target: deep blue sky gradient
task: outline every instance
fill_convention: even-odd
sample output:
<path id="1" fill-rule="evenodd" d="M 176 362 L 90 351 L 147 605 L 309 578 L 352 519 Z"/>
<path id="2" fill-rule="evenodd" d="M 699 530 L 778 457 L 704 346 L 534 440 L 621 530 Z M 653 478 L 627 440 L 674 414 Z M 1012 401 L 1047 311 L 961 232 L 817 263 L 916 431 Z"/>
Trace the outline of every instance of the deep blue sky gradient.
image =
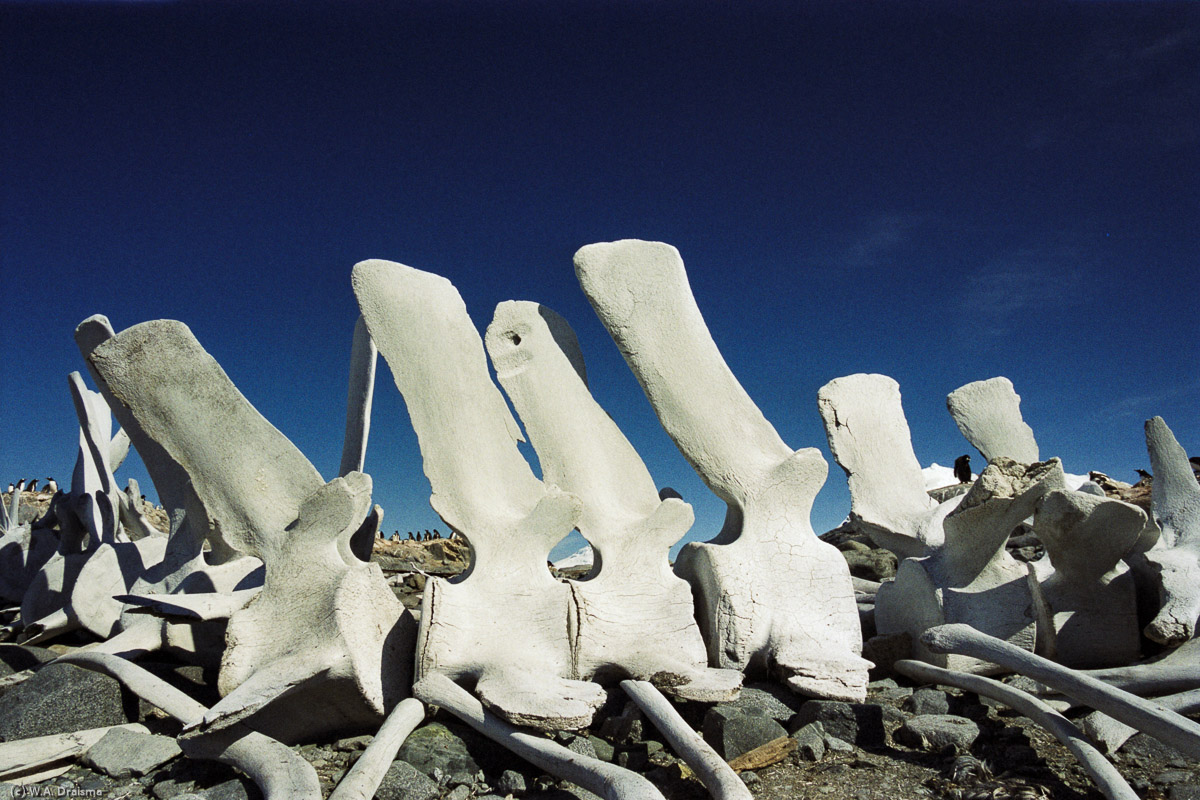
<path id="1" fill-rule="evenodd" d="M 825 381 L 856 372 L 884 372 L 900 382 L 918 460 L 946 464 L 969 449 L 945 410 L 944 395 L 965 382 L 1005 374 L 1015 383 L 1043 451 L 1077 473 L 1097 468 L 1126 481 L 1147 462 L 1141 423 L 1160 413 L 1190 453 L 1200 453 L 1197 259 L 1200 242 L 1200 4 L 1134 3 L 438 3 L 0 2 L 0 264 L 4 279 L 1 479 L 70 475 L 77 435 L 65 375 L 84 368 L 70 334 L 88 314 L 106 313 L 118 329 L 163 316 L 184 321 L 253 404 L 332 479 L 340 458 L 350 337 L 357 311 L 348 278 L 355 261 L 381 257 L 445 275 L 459 288 L 481 332 L 500 300 L 535 299 L 564 315 L 578 332 L 594 394 L 640 452 L 659 484 L 676 487 L 698 512 L 691 538 L 710 538 L 724 511 L 674 448 L 575 281 L 570 257 L 584 243 L 632 237 L 666 241 L 681 249 L 697 301 L 730 367 L 791 447 L 827 446 L 814 398 Z M 439 527 L 403 403 L 385 367 L 380 370 L 367 466 L 389 531 Z M 837 526 L 850 507 L 843 474 L 830 458 L 831 476 L 812 513 L 817 532 Z M 148 479 L 135 463 L 117 475 Z"/>

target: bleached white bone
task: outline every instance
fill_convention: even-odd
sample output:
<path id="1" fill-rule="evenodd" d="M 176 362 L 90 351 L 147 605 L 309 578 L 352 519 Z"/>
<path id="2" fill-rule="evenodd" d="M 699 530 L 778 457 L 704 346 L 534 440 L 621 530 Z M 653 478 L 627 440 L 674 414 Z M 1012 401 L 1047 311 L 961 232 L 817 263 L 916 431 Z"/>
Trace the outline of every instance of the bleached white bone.
<path id="1" fill-rule="evenodd" d="M 671 572 L 667 550 L 686 533 L 694 518 L 690 506 L 678 498 L 661 499 L 643 462 L 608 414 L 594 401 L 587 387 L 583 358 L 573 331 L 562 317 L 537 303 L 511 301 L 499 304 L 484 340 L 500 381 L 524 424 L 542 468 L 543 480 L 579 497 L 584 506 L 578 528 L 599 554 L 599 571 L 587 580 L 570 582 L 579 618 L 572 648 L 579 677 L 602 679 L 608 673 L 650 680 L 680 698 L 717 703 L 737 696 L 742 674 L 731 670 L 708 670 L 705 644 L 694 618 L 691 586 Z"/>
<path id="2" fill-rule="evenodd" d="M 1043 496 L 1034 515 L 1034 531 L 1045 547 L 1054 571 L 1041 582 L 1041 590 L 1054 618 L 1044 621 L 1045 634 L 1054 636 L 1052 651 L 1039 653 L 1074 668 L 1093 668 L 1129 664 L 1141 655 L 1134 576 L 1120 559 L 1133 547 L 1145 525 L 1147 515 L 1134 505 L 1082 492 L 1057 489 Z"/>
<path id="3" fill-rule="evenodd" d="M 1084 717 L 1081 724 L 1084 731 L 1094 741 L 1101 745 L 1109 753 L 1116 752 L 1127 740 L 1138 732 L 1136 728 L 1122 723 L 1099 711 L 1095 711 Z M 1193 714 L 1200 711 L 1200 689 L 1170 695 L 1155 697 L 1153 702 L 1179 714 Z"/>
<path id="4" fill-rule="evenodd" d="M 835 548 L 815 538 L 809 519 L 813 499 L 826 479 L 827 465 L 815 447 L 792 452 L 754 404 L 725 363 L 694 300 L 679 253 L 664 243 L 627 240 L 586 246 L 575 254 L 576 274 L 586 295 L 641 385 L 664 428 L 702 479 L 728 506 L 725 528 L 711 543 L 686 545 L 676 561 L 676 572 L 692 584 L 711 664 L 729 669 L 778 672 L 793 690 L 812 695 L 846 699 L 863 699 L 869 663 L 860 657 L 861 631 L 847 564 Z"/>
<path id="5" fill-rule="evenodd" d="M 370 507 L 370 478 L 356 471 L 325 485 L 305 456 L 255 410 L 181 322 L 160 320 L 135 326 L 94 346 L 89 357 L 113 397 L 134 411 L 139 428 L 186 471 L 197 496 L 229 545 L 264 562 L 263 590 L 249 605 L 231 615 L 218 686 L 224 697 L 199 723 L 205 729 L 228 726 L 262 711 L 253 726 L 289 739 L 357 729 L 376 722 L 408 686 L 407 657 L 415 624 L 387 586 L 377 565 L 363 563 L 350 551 L 349 538 L 359 529 Z"/>
<path id="6" fill-rule="evenodd" d="M 1145 629 L 1146 635 L 1153 640 L 1168 645 L 1178 644 L 1195 637 L 1200 616 L 1200 528 L 1200 484 L 1196 480 L 1186 453 L 1161 417 L 1155 417 L 1145 422 L 1145 433 L 1153 474 L 1151 502 L 1153 514 L 1161 532 L 1160 539 L 1143 555 L 1157 574 L 1162 605 L 1158 613 Z"/>
<path id="7" fill-rule="evenodd" d="M 996 664 L 1042 683 L 1170 745 L 1194 758 L 1200 758 L 1200 725 L 1155 703 L 1112 687 L 1083 673 L 1062 666 L 963 624 L 952 624 L 930 629 L 922 637 L 924 645 L 934 652 L 963 654 Z"/>
<path id="8" fill-rule="evenodd" d="M 736 773 L 696 731 L 691 728 L 679 713 L 653 685 L 645 681 L 623 680 L 620 686 L 655 725 L 668 741 L 672 747 L 696 774 L 715 800 L 750 800 L 753 796 L 747 786 Z"/>
<path id="9" fill-rule="evenodd" d="M 236 725 L 217 732 L 179 737 L 179 743 L 186 756 L 220 761 L 240 769 L 253 780 L 267 800 L 321 800 L 322 795 L 318 778 L 313 767 L 295 752 L 274 739 L 240 725 Z M 92 652 L 78 653 L 63 655 L 58 661 L 73 664 L 106 674 L 119 681 L 137 696 L 162 710 L 186 726 L 192 726 L 205 715 L 207 709 L 184 693 L 139 666 L 113 655 Z"/>
<path id="10" fill-rule="evenodd" d="M 962 435 L 989 461 L 1001 456 L 1023 463 L 1039 462 L 1039 449 L 1032 430 L 1024 421 L 1020 412 L 1020 398 L 1009 379 L 1003 376 L 969 383 L 947 395 L 947 407 Z"/>
<path id="11" fill-rule="evenodd" d="M 663 800 L 662 794 L 645 778 L 634 772 L 572 751 L 543 736 L 525 732 L 486 711 L 481 703 L 445 675 L 434 672 L 428 674 L 413 686 L 414 696 L 451 713 L 488 738 L 507 748 L 520 757 L 551 774 L 575 784 L 606 800 Z"/>
<path id="12" fill-rule="evenodd" d="M 831 380 L 818 391 L 818 404 L 832 454 L 847 475 L 852 498 L 851 517 L 863 526 L 876 544 L 889 550 L 902 558 L 929 556 L 944 543 L 941 519 L 956 506 L 962 497 L 953 498 L 940 506 L 927 493 L 921 467 L 912 449 L 911 436 L 903 411 L 898 383 L 888 376 L 873 374 L 856 374 Z"/>
<path id="13" fill-rule="evenodd" d="M 361 314 L 356 321 L 352 340 L 345 434 L 339 476 L 344 476 L 353 471 L 363 471 L 369 431 L 377 358 L 377 351 Z"/>
<path id="14" fill-rule="evenodd" d="M 0 744 L 0 780 L 10 783 L 24 784 L 49 779 L 69 770 L 76 760 L 84 754 L 110 730 L 119 729 L 142 733 L 150 733 L 146 727 L 137 723 L 127 723 L 66 733 L 62 733 L 8 741 Z"/>
<path id="15" fill-rule="evenodd" d="M 396 705 L 370 743 L 329 796 L 329 800 L 371 800 L 405 740 L 425 717 L 425 708 L 421 701 L 414 698 L 406 698 Z"/>
<path id="16" fill-rule="evenodd" d="M 893 665 L 896 671 L 915 680 L 958 688 L 997 700 L 1032 720 L 1049 732 L 1070 750 L 1104 795 L 1111 800 L 1135 800 L 1138 796 L 1111 763 L 1085 739 L 1080 730 L 1058 712 L 1034 696 L 1002 683 L 985 677 L 947 670 L 917 661 L 901 660 Z"/>
<path id="17" fill-rule="evenodd" d="M 374 260 L 358 263 L 351 274 L 354 291 L 372 338 L 388 363 L 408 409 L 432 491 L 430 504 L 451 529 L 467 538 L 473 554 L 469 569 L 456 580 L 431 579 L 425 584 L 417 642 L 416 678 L 436 673 L 475 681 L 475 691 L 484 703 L 511 722 L 553 729 L 583 727 L 605 698 L 600 686 L 576 679 L 570 645 L 570 588 L 554 579 L 546 566 L 549 550 L 577 525 L 582 508 L 578 498 L 538 481 L 515 445 L 520 432 L 488 370 L 483 344 L 456 289 L 445 278 L 396 263 Z"/>

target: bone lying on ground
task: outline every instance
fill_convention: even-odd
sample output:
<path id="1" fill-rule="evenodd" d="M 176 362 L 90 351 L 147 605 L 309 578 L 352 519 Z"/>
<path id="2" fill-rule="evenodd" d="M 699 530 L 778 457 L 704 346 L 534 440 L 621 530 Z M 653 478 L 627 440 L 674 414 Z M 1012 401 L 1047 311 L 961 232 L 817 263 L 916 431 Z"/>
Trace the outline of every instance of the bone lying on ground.
<path id="1" fill-rule="evenodd" d="M 935 652 L 957 652 L 997 664 L 1038 681 L 1078 701 L 1157 738 L 1194 758 L 1200 758 L 1200 725 L 1157 704 L 1113 688 L 1094 678 L 1054 663 L 962 624 L 953 624 L 930 629 L 922 637 L 926 646 Z"/>
<path id="2" fill-rule="evenodd" d="M 670 703 L 652 684 L 644 681 L 624 680 L 620 686 L 655 725 L 668 741 L 672 747 L 697 775 L 715 800 L 749 800 L 752 796 L 746 785 L 734 771 L 698 733 L 691 728 Z"/>
<path id="3" fill-rule="evenodd" d="M 1138 732 L 1136 728 L 1120 722 L 1101 712 L 1097 711 L 1089 714 L 1082 721 L 1083 730 L 1095 741 L 1100 744 L 1110 753 L 1117 751 L 1129 738 Z M 1171 695 L 1153 697 L 1153 702 L 1178 714 L 1185 715 L 1200 712 L 1200 688 Z"/>
<path id="4" fill-rule="evenodd" d="M 580 285 L 641 385 L 664 428 L 702 479 L 728 506 L 725 528 L 711 543 L 686 545 L 676 561 L 676 572 L 691 583 L 711 665 L 752 673 L 773 671 L 798 693 L 843 699 L 863 699 L 869 663 L 861 658 L 861 632 L 847 565 L 835 548 L 816 539 L 809 520 L 813 499 L 826 479 L 827 465 L 815 447 L 792 452 L 756 406 L 724 362 L 693 297 L 679 253 L 662 243 L 629 240 L 585 246 L 575 254 L 575 266 Z M 770 562 L 769 572 L 757 567 Z"/>
<path id="5" fill-rule="evenodd" d="M 671 572 L 667 550 L 685 535 L 693 519 L 691 507 L 678 498 L 661 499 L 647 468 L 608 414 L 591 398 L 575 334 L 560 316 L 537 303 L 511 301 L 499 305 L 484 340 L 501 383 L 525 425 L 541 465 L 544 480 L 579 497 L 584 506 L 578 528 L 598 553 L 599 572 L 582 581 L 570 581 L 578 627 L 571 647 L 579 677 L 600 680 L 611 674 L 648 680 L 683 699 L 716 702 L 734 699 L 742 680 L 737 671 L 707 669 L 706 647 L 694 618 L 690 585 Z"/>
<path id="6" fill-rule="evenodd" d="M 50 779 L 67 771 L 83 755 L 110 730 L 120 729 L 142 733 L 150 732 L 145 726 L 137 723 L 127 723 L 66 733 L 54 734 L 10 741 L 0 743 L 0 780 L 7 783 L 26 784 Z"/>
<path id="7" fill-rule="evenodd" d="M 434 672 L 422 678 L 413 687 L 414 696 L 454 715 L 488 738 L 507 748 L 520 757 L 551 774 L 575 784 L 606 800 L 663 800 L 662 794 L 647 780 L 636 773 L 608 763 L 576 753 L 544 737 L 522 731 L 486 711 L 479 701 L 444 675 Z"/>
<path id="8" fill-rule="evenodd" d="M 577 525 L 582 509 L 579 499 L 537 479 L 515 444 L 521 436 L 500 392 L 489 377 L 483 344 L 456 289 L 445 278 L 392 262 L 367 261 L 354 266 L 352 284 L 371 337 L 390 366 L 418 438 L 425 472 L 433 490 L 429 503 L 452 530 L 464 536 L 471 545 L 472 561 L 468 571 L 454 581 L 435 579 L 426 583 L 417 643 L 416 677 L 438 673 L 475 682 L 475 691 L 484 703 L 512 722 L 552 729 L 584 727 L 605 698 L 600 686 L 576 679 L 569 628 L 571 595 L 569 587 L 555 580 L 545 565 L 551 548 Z"/>
<path id="9" fill-rule="evenodd" d="M 329 796 L 329 800 L 371 800 L 405 740 L 425 717 L 425 706 L 416 698 L 406 698 L 396 705 L 365 750 Z"/>
<path id="10" fill-rule="evenodd" d="M 214 733 L 180 737 L 180 745 L 187 756 L 220 761 L 240 769 L 250 777 L 263 793 L 265 800 L 321 800 L 322 794 L 316 773 L 312 766 L 297 754 L 277 741 L 239 724 Z M 74 664 L 106 674 L 118 680 L 137 696 L 159 708 L 186 726 L 196 724 L 208 712 L 204 706 L 137 665 L 113 655 L 81 652 L 61 656 L 60 661 Z"/>
<path id="11" fill-rule="evenodd" d="M 893 665 L 896 671 L 915 680 L 954 687 L 998 700 L 1042 726 L 1070 750 L 1104 795 L 1111 800 L 1135 800 L 1138 796 L 1111 763 L 1085 739 L 1084 734 L 1066 718 L 1034 696 L 989 678 L 946 670 L 917 661 L 901 660 Z"/>

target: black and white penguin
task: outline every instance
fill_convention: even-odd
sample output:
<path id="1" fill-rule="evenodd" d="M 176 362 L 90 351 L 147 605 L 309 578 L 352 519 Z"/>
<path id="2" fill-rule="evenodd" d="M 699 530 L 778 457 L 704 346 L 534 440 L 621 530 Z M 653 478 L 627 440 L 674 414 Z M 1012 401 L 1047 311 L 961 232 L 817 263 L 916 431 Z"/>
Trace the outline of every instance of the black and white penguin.
<path id="1" fill-rule="evenodd" d="M 964 454 L 956 459 L 954 463 L 954 477 L 961 483 L 967 483 L 971 482 L 973 476 L 970 464 L 970 458 L 969 454 Z"/>
<path id="2" fill-rule="evenodd" d="M 45 491 L 52 493 L 58 493 L 58 485 L 53 477 L 48 477 L 46 482 Z"/>
<path id="3" fill-rule="evenodd" d="M 1153 478 L 1152 474 L 1142 469 L 1137 469 L 1136 472 L 1139 477 L 1138 485 L 1142 485 L 1150 482 Z"/>
<path id="4" fill-rule="evenodd" d="M 10 482 L 6 491 L 10 494 L 14 492 L 15 488 L 15 484 L 11 482 Z"/>
<path id="5" fill-rule="evenodd" d="M 433 531 L 433 538 L 436 539 L 441 539 L 441 535 L 439 531 L 435 528 Z"/>
<path id="6" fill-rule="evenodd" d="M 37 487 L 38 479 L 35 478 L 31 480 L 29 484 L 25 489 L 25 491 L 32 492 L 37 492 Z"/>

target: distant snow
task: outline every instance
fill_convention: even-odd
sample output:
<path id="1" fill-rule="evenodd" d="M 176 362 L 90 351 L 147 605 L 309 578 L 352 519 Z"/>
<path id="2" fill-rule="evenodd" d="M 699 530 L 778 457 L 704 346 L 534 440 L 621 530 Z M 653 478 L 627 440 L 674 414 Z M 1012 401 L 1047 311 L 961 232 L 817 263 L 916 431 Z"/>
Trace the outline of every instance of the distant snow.
<path id="1" fill-rule="evenodd" d="M 954 485 L 958 483 L 954 475 L 952 467 L 944 467 L 935 462 L 921 471 L 925 479 L 925 487 L 927 491 L 933 489 Z M 1077 475 L 1069 473 L 1064 474 L 1066 487 L 1071 490 L 1078 490 L 1081 485 L 1090 479 L 1085 475 Z M 973 473 L 973 477 L 977 478 L 979 473 Z"/>
<path id="2" fill-rule="evenodd" d="M 554 567 L 559 570 L 586 566 L 590 567 L 593 563 L 594 558 L 591 545 L 589 543 L 577 551 L 557 561 L 552 562 Z"/>

